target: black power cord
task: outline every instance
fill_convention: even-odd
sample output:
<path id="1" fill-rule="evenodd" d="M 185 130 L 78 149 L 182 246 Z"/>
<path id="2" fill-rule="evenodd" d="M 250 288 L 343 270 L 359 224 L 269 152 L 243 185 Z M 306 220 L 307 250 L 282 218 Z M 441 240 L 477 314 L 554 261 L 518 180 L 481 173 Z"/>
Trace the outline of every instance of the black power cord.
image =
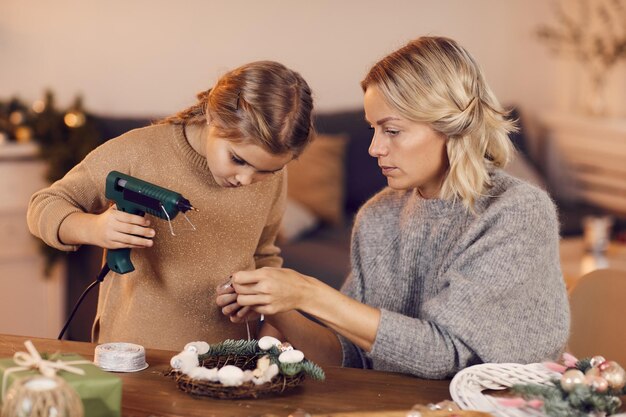
<path id="1" fill-rule="evenodd" d="M 107 264 L 105 263 L 98 275 L 95 281 L 90 284 L 84 291 L 79 298 L 74 307 L 69 317 L 59 335 L 58 340 L 62 339 L 64 334 L 69 326 L 72 320 L 80 305 L 90 290 L 96 286 L 103 281 L 105 277 L 110 270 Z"/>

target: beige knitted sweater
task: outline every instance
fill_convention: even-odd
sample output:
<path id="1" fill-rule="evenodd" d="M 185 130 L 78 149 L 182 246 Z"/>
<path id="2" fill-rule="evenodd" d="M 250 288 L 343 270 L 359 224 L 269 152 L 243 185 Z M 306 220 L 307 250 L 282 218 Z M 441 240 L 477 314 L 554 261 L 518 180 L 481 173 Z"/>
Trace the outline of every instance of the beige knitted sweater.
<path id="1" fill-rule="evenodd" d="M 157 125 L 131 131 L 98 147 L 62 179 L 33 195 L 30 202 L 27 218 L 30 231 L 49 245 L 62 250 L 71 251 L 79 247 L 62 243 L 58 236 L 59 226 L 68 215 L 81 211 L 95 213 L 105 211 L 109 204 L 104 195 L 106 175 L 113 169 L 180 193 L 201 211 L 188 215 L 198 231 L 187 231 L 189 225 L 180 214 L 172 223 L 177 236 L 172 236 L 166 221 L 153 218 L 150 225 L 157 231 L 152 248 L 132 250 L 131 258 L 136 270 L 123 276 L 110 272 L 101 285 L 96 318 L 93 329 L 93 340 L 98 343 L 118 341 L 137 343 L 150 348 L 181 350 L 189 341 L 205 341 L 213 343 L 230 338 L 246 338 L 246 325 L 231 323 L 215 304 L 216 286 L 226 281 L 233 272 L 268 266 L 281 266 L 280 250 L 274 244 L 285 204 L 286 173 L 280 172 L 263 181 L 241 188 L 222 188 L 215 183 L 204 157 L 194 151 L 186 139 L 182 127 L 170 125 Z"/>

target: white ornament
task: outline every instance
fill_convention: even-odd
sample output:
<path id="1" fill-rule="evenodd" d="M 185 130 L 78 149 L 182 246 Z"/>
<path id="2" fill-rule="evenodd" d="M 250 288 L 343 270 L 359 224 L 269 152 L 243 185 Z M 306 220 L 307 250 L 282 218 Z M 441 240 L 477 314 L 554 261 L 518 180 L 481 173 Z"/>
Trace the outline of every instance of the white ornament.
<path id="1" fill-rule="evenodd" d="M 221 384 L 225 386 L 240 386 L 243 382 L 244 376 L 243 371 L 239 368 L 235 366 L 231 365 L 227 365 L 218 370 L 218 377 Z"/>
<path id="2" fill-rule="evenodd" d="M 271 381 L 277 374 L 278 376 L 279 370 L 278 365 L 274 364 L 271 364 L 260 377 L 256 377 L 252 379 L 255 385 L 260 385 Z"/>
<path id="3" fill-rule="evenodd" d="M 580 370 L 576 369 L 568 369 L 562 376 L 560 382 L 562 389 L 567 392 L 572 392 L 577 385 L 585 384 L 585 375 Z"/>
<path id="4" fill-rule="evenodd" d="M 189 351 L 184 351 L 171 358 L 170 363 L 171 367 L 181 372 L 186 374 L 199 365 L 198 357 L 196 353 Z"/>
<path id="5" fill-rule="evenodd" d="M 184 349 L 185 351 L 189 351 L 197 353 L 198 355 L 202 355 L 208 353 L 210 348 L 210 346 L 207 342 L 201 341 L 197 341 L 195 342 L 191 342 L 186 345 L 185 345 Z"/>
<path id="6" fill-rule="evenodd" d="M 244 384 L 246 382 L 252 381 L 254 377 L 253 372 L 252 370 L 246 370 L 244 371 L 243 372 L 243 380 Z"/>
<path id="7" fill-rule="evenodd" d="M 267 371 L 265 372 L 264 377 L 266 378 L 268 382 L 276 376 L 279 372 L 279 368 L 277 364 L 271 364 Z"/>
<path id="8" fill-rule="evenodd" d="M 258 341 L 258 345 L 260 349 L 264 350 L 268 350 L 275 346 L 282 344 L 279 340 L 273 337 L 269 336 L 264 336 Z"/>
<path id="9" fill-rule="evenodd" d="M 597 355 L 599 356 L 595 356 L 590 359 L 590 364 L 592 367 L 596 367 L 605 362 L 606 360 L 603 356 Z"/>
<path id="10" fill-rule="evenodd" d="M 256 368 L 253 372 L 253 376 L 256 377 L 260 377 L 263 375 L 270 365 L 270 359 L 268 355 L 264 355 L 264 356 L 258 359 Z"/>
<path id="11" fill-rule="evenodd" d="M 252 380 L 255 385 L 261 385 L 267 382 L 263 377 L 258 378 L 254 377 Z"/>
<path id="12" fill-rule="evenodd" d="M 607 361 L 599 366 L 600 370 L 600 376 L 606 380 L 609 387 L 617 391 L 622 389 L 626 384 L 626 372 L 617 362 L 613 361 Z"/>
<path id="13" fill-rule="evenodd" d="M 218 381 L 218 368 L 213 368 L 209 369 L 201 366 L 198 366 L 190 371 L 187 375 L 192 379 L 212 381 L 214 382 Z"/>
<path id="14" fill-rule="evenodd" d="M 289 343 L 287 342 L 283 342 L 285 343 L 282 343 L 277 346 L 281 352 L 283 352 L 289 350 L 294 350 L 293 346 Z"/>
<path id="15" fill-rule="evenodd" d="M 288 350 L 281 353 L 278 359 L 280 363 L 297 363 L 301 362 L 304 358 L 304 356 L 303 352 L 293 349 L 295 350 Z"/>

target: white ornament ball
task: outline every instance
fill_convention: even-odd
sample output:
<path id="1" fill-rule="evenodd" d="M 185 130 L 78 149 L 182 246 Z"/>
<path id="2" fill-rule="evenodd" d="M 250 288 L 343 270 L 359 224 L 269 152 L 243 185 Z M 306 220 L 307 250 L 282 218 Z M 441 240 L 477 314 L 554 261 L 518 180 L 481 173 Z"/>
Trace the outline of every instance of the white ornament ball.
<path id="1" fill-rule="evenodd" d="M 600 376 L 604 378 L 607 382 L 609 387 L 615 390 L 621 390 L 626 384 L 626 373 L 622 367 L 618 363 L 614 361 L 607 361 L 600 366 Z"/>
<path id="2" fill-rule="evenodd" d="M 271 381 L 279 372 L 279 368 L 277 364 L 271 364 L 265 371 L 262 375 L 258 377 L 254 377 L 252 380 L 255 385 L 260 385 Z"/>
<path id="3" fill-rule="evenodd" d="M 258 345 L 260 349 L 264 350 L 268 350 L 275 346 L 282 344 L 279 340 L 273 337 L 269 336 L 264 336 L 258 341 Z"/>
<path id="4" fill-rule="evenodd" d="M 264 377 L 253 377 L 252 382 L 256 385 L 261 385 L 267 382 Z"/>
<path id="5" fill-rule="evenodd" d="M 277 364 L 271 364 L 269 368 L 267 370 L 264 375 L 264 377 L 267 381 L 271 381 L 274 377 L 278 375 L 279 372 L 279 368 Z"/>
<path id="6" fill-rule="evenodd" d="M 231 365 L 227 365 L 218 370 L 218 377 L 221 384 L 225 386 L 240 386 L 243 382 L 244 378 L 244 374 L 242 370 L 235 366 Z"/>
<path id="7" fill-rule="evenodd" d="M 561 378 L 561 386 L 563 390 L 567 392 L 571 392 L 576 385 L 585 384 L 585 374 L 581 371 L 577 369 L 570 369 L 563 374 Z"/>
<path id="8" fill-rule="evenodd" d="M 278 345 L 279 350 L 282 352 L 289 350 L 294 350 L 293 346 L 289 343 L 287 342 L 285 342 Z"/>
<path id="9" fill-rule="evenodd" d="M 198 366 L 190 371 L 187 375 L 191 378 L 200 380 L 213 381 L 213 382 L 218 381 L 218 368 L 213 368 L 209 369 L 201 366 Z"/>
<path id="10" fill-rule="evenodd" d="M 170 363 L 171 367 L 177 370 L 186 374 L 199 365 L 198 357 L 196 353 L 189 351 L 184 351 L 171 358 Z"/>
<path id="11" fill-rule="evenodd" d="M 595 368 L 607 360 L 602 356 L 598 356 L 595 356 L 590 359 L 590 365 Z"/>
<path id="12" fill-rule="evenodd" d="M 263 375 L 270 365 L 270 360 L 269 355 L 264 355 L 264 356 L 258 359 L 257 362 L 257 368 L 252 371 L 254 377 L 260 377 Z"/>
<path id="13" fill-rule="evenodd" d="M 608 382 L 603 378 L 599 376 L 592 375 L 586 374 L 585 381 L 588 386 L 590 386 L 593 391 L 601 393 L 606 392 L 608 388 Z"/>
<path id="14" fill-rule="evenodd" d="M 301 362 L 304 358 L 304 354 L 301 351 L 293 349 L 294 350 L 290 350 L 284 351 L 279 355 L 278 361 L 282 363 L 297 363 Z"/>
<path id="15" fill-rule="evenodd" d="M 14 383 L 6 394 L 0 413 L 3 417 L 59 416 L 70 417 L 83 417 L 85 412 L 79 394 L 66 382 L 57 376 L 47 377 L 40 375 L 35 375 L 19 379 Z"/>
<path id="16" fill-rule="evenodd" d="M 185 345 L 184 349 L 185 351 L 189 351 L 197 353 L 198 355 L 202 355 L 208 353 L 210 348 L 210 346 L 207 342 L 201 341 L 197 341 L 195 342 L 191 342 L 186 345 Z"/>
<path id="17" fill-rule="evenodd" d="M 253 380 L 254 377 L 253 372 L 252 370 L 247 370 L 243 371 L 243 381 L 244 383 Z"/>
<path id="18" fill-rule="evenodd" d="M 597 367 L 590 367 L 585 373 L 586 377 L 600 377 L 600 369 Z"/>

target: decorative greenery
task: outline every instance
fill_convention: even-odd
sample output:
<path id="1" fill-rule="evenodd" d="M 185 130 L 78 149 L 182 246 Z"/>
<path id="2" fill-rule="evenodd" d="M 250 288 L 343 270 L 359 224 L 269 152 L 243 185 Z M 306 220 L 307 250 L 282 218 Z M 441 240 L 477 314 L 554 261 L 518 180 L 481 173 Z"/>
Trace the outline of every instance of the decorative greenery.
<path id="1" fill-rule="evenodd" d="M 297 374 L 303 372 L 308 376 L 316 380 L 325 380 L 325 374 L 323 369 L 313 362 L 305 358 L 302 362 L 296 363 L 279 363 L 278 358 L 282 352 L 278 347 L 274 346 L 270 349 L 266 351 L 259 348 L 257 340 L 236 340 L 228 339 L 220 343 L 211 345 L 210 350 L 205 354 L 197 356 L 200 361 L 206 360 L 210 357 L 231 355 L 246 356 L 258 356 L 269 355 L 271 362 L 278 365 L 281 373 L 288 376 L 292 376 Z"/>
<path id="2" fill-rule="evenodd" d="M 555 417 L 586 417 L 592 412 L 604 412 L 608 415 L 616 413 L 621 405 L 620 399 L 616 396 L 605 393 L 598 393 L 593 391 L 590 386 L 582 385 L 577 386 L 570 392 L 565 391 L 561 388 L 558 380 L 554 380 L 552 386 L 548 386 L 535 384 L 523 385 L 514 385 L 511 390 L 514 393 L 520 395 L 526 399 L 535 399 L 540 398 L 544 402 L 543 407 L 547 415 Z"/>
<path id="3" fill-rule="evenodd" d="M 258 341 L 253 339 L 251 340 L 243 340 L 245 339 L 238 340 L 228 339 L 220 343 L 211 345 L 210 346 L 210 350 L 205 354 L 199 355 L 198 359 L 201 361 L 210 356 L 223 356 L 235 354 L 236 355 L 253 355 L 262 352 L 258 346 Z"/>
<path id="4" fill-rule="evenodd" d="M 83 109 L 82 99 L 78 96 L 70 108 L 64 111 L 60 111 L 55 107 L 54 96 L 52 92 L 48 91 L 43 99 L 28 106 L 18 98 L 13 98 L 5 102 L 0 100 L 0 139 L 20 142 L 37 141 L 40 145 L 40 156 L 47 164 L 46 179 L 51 183 L 61 178 L 90 152 L 104 141 L 95 123 L 94 118 Z M 45 257 L 45 272 L 47 276 L 53 265 L 64 253 L 41 243 L 41 250 Z"/>
<path id="5" fill-rule="evenodd" d="M 316 380 L 320 380 L 321 381 L 325 379 L 325 374 L 322 368 L 313 362 L 305 359 L 299 363 L 283 364 L 279 364 L 279 368 L 281 373 L 285 375 L 292 376 L 297 374 L 303 372 L 308 376 Z"/>
<path id="6" fill-rule="evenodd" d="M 48 181 L 53 182 L 61 178 L 90 152 L 104 141 L 91 115 L 86 113 L 83 108 L 82 99 L 78 96 L 73 104 L 67 111 L 58 111 L 54 105 L 54 98 L 51 92 L 47 92 L 44 102 L 44 108 L 34 120 L 34 140 L 40 143 L 41 157 L 48 162 L 46 177 Z"/>

